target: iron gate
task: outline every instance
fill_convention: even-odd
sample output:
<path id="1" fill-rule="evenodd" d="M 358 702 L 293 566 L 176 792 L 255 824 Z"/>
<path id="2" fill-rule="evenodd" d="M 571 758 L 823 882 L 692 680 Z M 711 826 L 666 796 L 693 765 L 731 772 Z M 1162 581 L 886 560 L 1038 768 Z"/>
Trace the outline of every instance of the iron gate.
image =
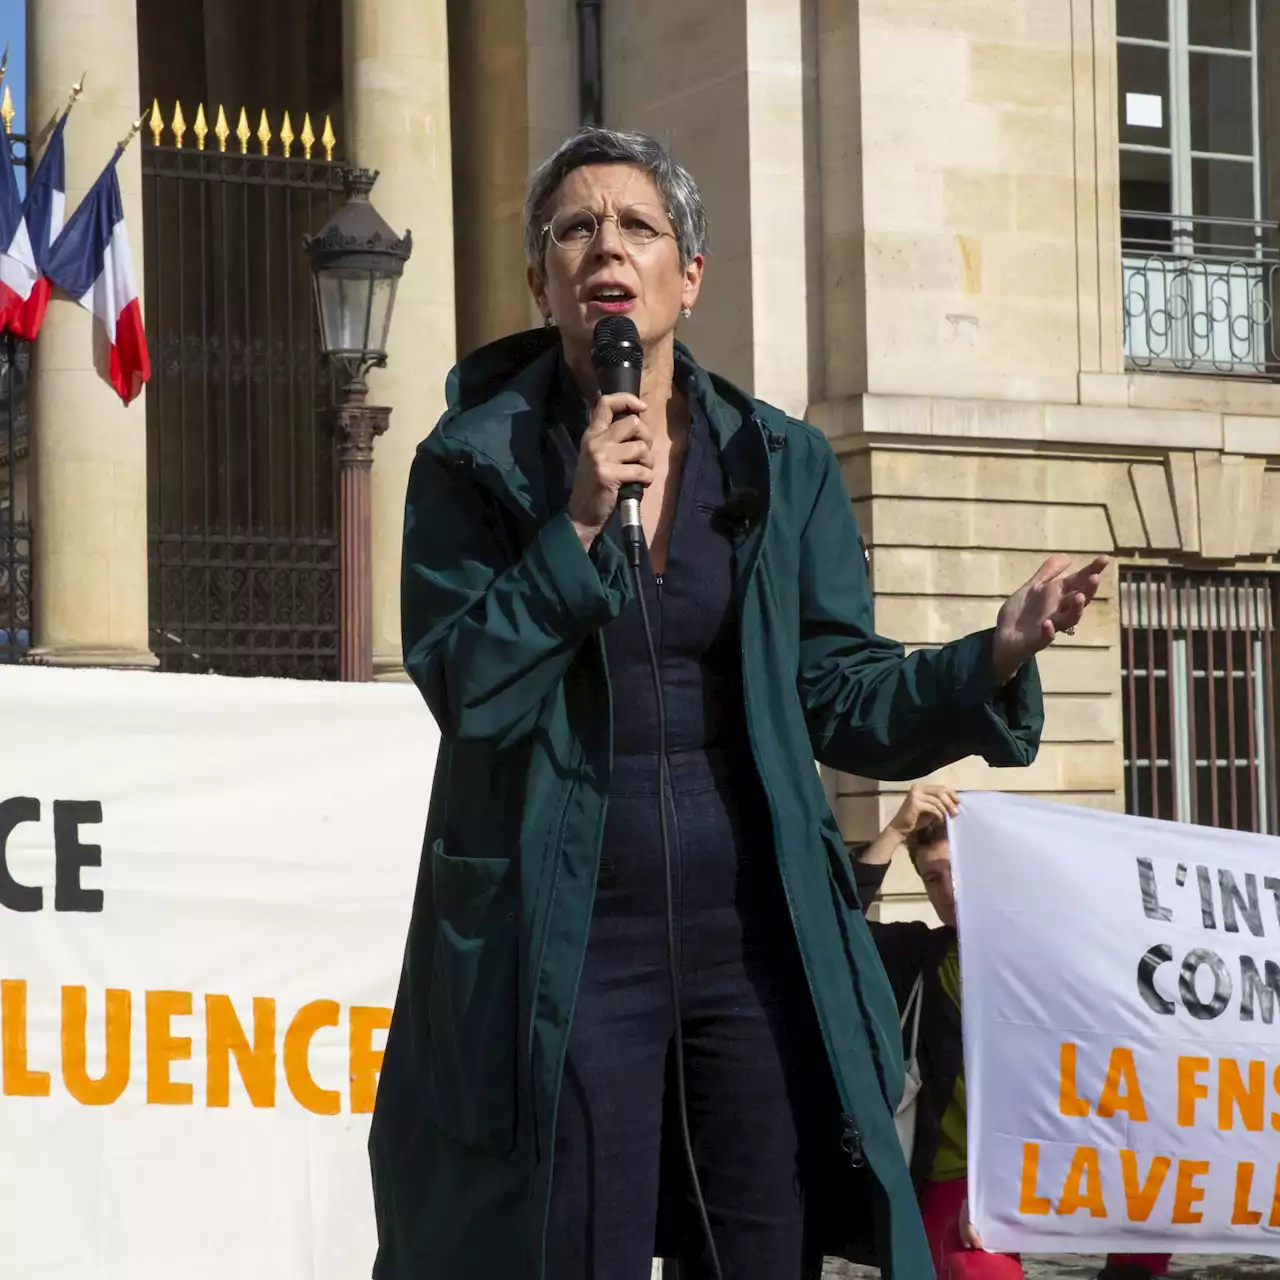
<path id="1" fill-rule="evenodd" d="M 0 340 L 0 663 L 20 661 L 31 645 L 32 614 L 31 567 L 31 529 L 26 488 L 28 447 L 26 394 L 30 361 L 30 344 L 6 333 Z"/>
<path id="2" fill-rule="evenodd" d="M 1267 576 L 1159 571 L 1123 571 L 1120 583 L 1127 812 L 1134 814 L 1274 834 L 1280 832 L 1277 789 L 1273 649 L 1276 639 L 1276 590 Z"/>
<path id="3" fill-rule="evenodd" d="M 31 355 L 30 344 L 7 333 L 0 337 L 0 664 L 20 661 L 31 646 L 32 614 L 32 587 L 31 566 L 32 536 L 28 490 L 28 431 L 27 394 Z M 11 156 L 20 170 L 26 163 L 26 137 L 9 133 L 13 110 L 6 89 L 4 106 L 0 108 Z"/>
<path id="4" fill-rule="evenodd" d="M 243 109 L 233 132 L 221 107 L 211 128 L 202 106 L 189 127 L 179 104 L 167 125 L 154 106 L 143 156 L 146 316 L 154 375 L 147 389 L 150 639 L 163 670 L 336 679 L 338 655 L 337 477 L 332 444 L 318 426 L 317 411 L 332 402 L 331 376 L 318 346 L 309 270 L 301 245 L 304 235 L 319 230 L 343 196 L 330 123 L 317 142 L 308 116 L 296 137 L 287 112 L 274 130 L 264 110 L 253 135 Z"/>

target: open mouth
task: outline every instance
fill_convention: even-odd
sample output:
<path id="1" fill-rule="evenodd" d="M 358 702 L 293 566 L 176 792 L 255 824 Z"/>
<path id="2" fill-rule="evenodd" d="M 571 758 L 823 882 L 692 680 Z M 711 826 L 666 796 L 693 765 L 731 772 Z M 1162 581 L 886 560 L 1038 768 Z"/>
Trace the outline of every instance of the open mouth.
<path id="1" fill-rule="evenodd" d="M 589 304 L 605 311 L 625 311 L 635 302 L 635 295 L 630 289 L 619 285 L 602 285 L 591 290 L 588 298 Z"/>

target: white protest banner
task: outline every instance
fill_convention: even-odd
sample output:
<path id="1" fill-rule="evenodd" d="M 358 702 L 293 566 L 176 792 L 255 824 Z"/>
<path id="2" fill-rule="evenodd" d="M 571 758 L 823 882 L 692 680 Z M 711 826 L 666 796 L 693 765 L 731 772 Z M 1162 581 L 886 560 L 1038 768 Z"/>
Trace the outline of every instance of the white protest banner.
<path id="1" fill-rule="evenodd" d="M 987 1249 L 1026 1252 L 1224 1252 L 1280 1255 L 1280 839 L 1154 821 L 994 794 L 967 794 L 951 828 L 963 988 L 970 1211 Z"/>
<path id="2" fill-rule="evenodd" d="M 366 1144 L 369 1119 L 407 928 L 437 741 L 435 725 L 415 689 L 402 685 L 349 685 L 0 667 L 0 721 L 7 739 L 0 779 L 0 1274 L 26 1280 L 351 1280 L 369 1276 L 376 1245 Z"/>

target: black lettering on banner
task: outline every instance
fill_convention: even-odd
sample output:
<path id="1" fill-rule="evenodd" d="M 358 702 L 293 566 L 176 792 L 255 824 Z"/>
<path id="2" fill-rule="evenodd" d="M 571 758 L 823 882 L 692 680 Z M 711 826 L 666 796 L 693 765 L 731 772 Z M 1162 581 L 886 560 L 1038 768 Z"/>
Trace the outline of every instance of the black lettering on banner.
<path id="1" fill-rule="evenodd" d="M 1144 913 L 1147 918 L 1167 922 L 1172 920 L 1172 910 L 1160 904 L 1152 860 L 1145 857 L 1137 857 L 1137 864 L 1140 889 Z"/>
<path id="2" fill-rule="evenodd" d="M 1218 870 L 1219 889 L 1222 900 L 1223 928 L 1227 932 L 1239 932 L 1237 909 L 1242 913 L 1251 933 L 1257 937 L 1264 937 L 1264 930 L 1256 876 L 1251 873 L 1244 873 L 1245 893 L 1242 894 L 1233 873 L 1223 867 Z"/>
<path id="3" fill-rule="evenodd" d="M 1159 944 L 1149 949 L 1139 961 L 1137 973 L 1137 982 L 1139 993 L 1146 1004 L 1156 1013 L 1163 1016 L 1173 1015 L 1175 1011 L 1175 1004 L 1161 995 L 1157 990 L 1154 983 L 1155 974 L 1160 965 L 1172 962 L 1172 947 L 1167 944 Z"/>
<path id="4" fill-rule="evenodd" d="M 1179 981 L 1179 991 L 1184 1005 L 1192 1016 L 1200 1020 L 1211 1020 L 1221 1015 L 1225 1009 L 1232 993 L 1231 978 L 1224 961 L 1214 952 L 1198 947 L 1188 953 L 1182 965 Z M 1215 989 L 1212 999 L 1207 1003 L 1200 1001 L 1195 988 L 1195 978 L 1200 967 L 1206 965 L 1210 968 L 1214 976 Z"/>
<path id="5" fill-rule="evenodd" d="M 1175 1016 L 1178 1002 L 1196 1020 L 1209 1021 L 1223 1016 L 1235 992 L 1234 957 L 1230 962 L 1210 948 L 1190 949 L 1178 966 L 1171 945 L 1162 943 L 1150 946 L 1138 960 L 1136 972 L 1137 992 L 1148 1009 L 1162 1017 Z M 1271 893 L 1280 923 L 1280 877 L 1195 864 L 1195 887 L 1202 929 L 1240 936 L 1245 930 L 1256 939 L 1267 937 L 1264 894 Z M 1264 1025 L 1280 1024 L 1280 961 L 1243 954 L 1239 956 L 1239 1017 L 1241 1022 L 1261 1021 Z M 1163 923 L 1173 922 L 1176 905 L 1182 915 L 1182 898 L 1175 893 L 1172 907 L 1161 903 L 1156 868 L 1151 857 L 1135 857 L 1143 917 Z M 1168 998 L 1156 986 L 1156 975 L 1165 964 L 1176 964 L 1177 1000 Z M 1201 999 L 1196 982 L 1205 967 L 1213 974 L 1213 991 L 1209 999 Z M 1190 887 L 1188 863 L 1178 862 L 1172 880 L 1177 888 Z M 1221 925 L 1214 899 L 1215 879 L 1221 903 Z"/>
<path id="6" fill-rule="evenodd" d="M 1212 930 L 1216 929 L 1216 923 L 1212 892 L 1212 885 L 1210 868 L 1199 864 L 1196 868 L 1200 897 L 1202 917 L 1202 924 L 1205 929 Z"/>
<path id="7" fill-rule="evenodd" d="M 1280 998 L 1280 964 L 1270 960 L 1264 962 L 1265 981 L 1260 974 L 1256 961 L 1247 955 L 1241 958 L 1241 981 L 1240 1020 L 1245 1021 L 1254 1021 L 1254 996 L 1258 999 L 1260 1021 L 1268 1025 L 1272 1023 L 1277 1002 Z"/>
<path id="8" fill-rule="evenodd" d="M 1269 876 L 1264 878 L 1263 883 L 1265 889 L 1273 894 L 1277 918 L 1277 923 L 1280 924 L 1280 877 L 1271 877 Z"/>
<path id="9" fill-rule="evenodd" d="M 15 912 L 36 912 L 41 910 L 43 905 L 43 892 L 41 887 L 24 885 L 15 880 L 9 870 L 7 860 L 7 841 L 15 828 L 23 822 L 39 822 L 41 812 L 39 799 L 31 797 L 12 797 L 0 803 L 0 906 Z"/>
<path id="10" fill-rule="evenodd" d="M 100 868 L 102 861 L 101 845 L 80 843 L 78 827 L 82 825 L 100 824 L 103 818 L 101 801 L 58 801 L 53 803 L 56 872 L 55 887 L 55 912 L 102 912 L 104 904 L 103 890 L 83 888 L 80 881 L 80 872 L 87 867 Z"/>

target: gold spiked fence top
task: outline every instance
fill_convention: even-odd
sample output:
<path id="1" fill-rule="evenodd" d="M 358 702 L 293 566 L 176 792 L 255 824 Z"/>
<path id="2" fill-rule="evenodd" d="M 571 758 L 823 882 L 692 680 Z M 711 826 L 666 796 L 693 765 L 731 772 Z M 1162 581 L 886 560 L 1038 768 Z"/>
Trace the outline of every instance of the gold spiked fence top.
<path id="1" fill-rule="evenodd" d="M 303 158 L 311 160 L 318 141 L 323 150 L 325 162 L 332 162 L 337 141 L 330 116 L 326 114 L 321 135 L 315 134 L 309 112 L 304 114 L 301 131 L 295 134 L 289 111 L 285 110 L 277 133 L 273 133 L 267 111 L 261 111 L 256 133 L 251 131 L 248 110 L 241 106 L 236 127 L 233 134 L 224 106 L 218 106 L 213 127 L 209 126 L 204 103 L 198 104 L 193 122 L 188 125 L 181 102 L 176 103 L 170 120 L 167 124 L 157 101 L 154 100 L 147 123 L 155 146 L 165 145 L 165 133 L 169 133 L 172 145 L 180 149 L 187 145 L 185 138 L 189 131 L 194 137 L 196 150 L 206 151 L 210 133 L 219 152 L 228 152 L 230 140 L 234 137 L 236 149 L 241 154 L 249 154 L 251 141 L 256 138 L 258 153 L 263 157 L 272 155 L 271 143 L 278 141 L 283 158 L 291 158 L 296 144 L 300 144 Z"/>

